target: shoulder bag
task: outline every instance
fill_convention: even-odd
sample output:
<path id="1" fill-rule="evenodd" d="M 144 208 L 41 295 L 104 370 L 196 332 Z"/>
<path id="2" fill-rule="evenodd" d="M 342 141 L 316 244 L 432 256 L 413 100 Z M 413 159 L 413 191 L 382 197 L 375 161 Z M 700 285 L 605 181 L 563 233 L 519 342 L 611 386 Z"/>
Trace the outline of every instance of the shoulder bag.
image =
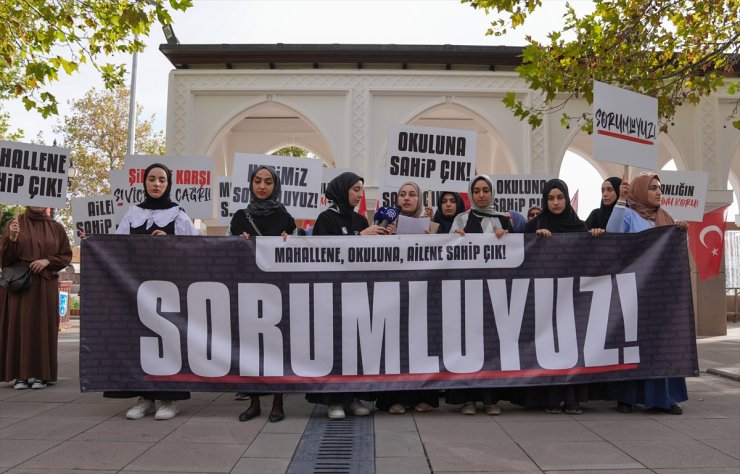
<path id="1" fill-rule="evenodd" d="M 18 267 L 12 266 L 10 267 L 6 267 L 1 270 L 0 279 L 0 285 L 11 292 L 20 292 L 27 289 L 31 285 L 32 273 L 29 267 Z"/>

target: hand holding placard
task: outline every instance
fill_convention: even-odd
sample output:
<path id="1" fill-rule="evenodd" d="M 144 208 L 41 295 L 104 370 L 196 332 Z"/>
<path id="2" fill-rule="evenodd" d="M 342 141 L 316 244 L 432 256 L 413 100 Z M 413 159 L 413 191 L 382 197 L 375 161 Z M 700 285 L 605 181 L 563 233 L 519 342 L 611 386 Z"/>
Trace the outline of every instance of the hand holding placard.
<path id="1" fill-rule="evenodd" d="M 629 167 L 625 165 L 621 184 L 620 189 L 619 199 L 618 203 L 622 203 L 626 204 L 630 193 L 629 172 L 628 173 Z"/>
<path id="2" fill-rule="evenodd" d="M 18 238 L 20 232 L 20 228 L 19 224 L 18 219 L 17 217 L 14 217 L 10 223 L 9 226 L 9 230 L 10 234 L 9 236 L 11 241 L 16 242 Z"/>

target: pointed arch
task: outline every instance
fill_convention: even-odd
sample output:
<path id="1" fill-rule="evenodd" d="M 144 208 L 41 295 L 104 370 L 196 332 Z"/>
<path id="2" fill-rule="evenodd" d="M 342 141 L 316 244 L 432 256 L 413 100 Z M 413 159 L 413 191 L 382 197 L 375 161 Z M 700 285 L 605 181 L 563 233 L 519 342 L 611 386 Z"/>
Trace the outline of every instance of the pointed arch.
<path id="1" fill-rule="evenodd" d="M 492 174 L 515 174 L 519 172 L 517 164 L 506 142 L 493 124 L 474 110 L 466 106 L 455 102 L 453 99 L 426 104 L 408 114 L 403 123 L 420 126 L 474 130 L 479 133 L 477 147 L 476 168 L 479 173 Z"/>
<path id="2" fill-rule="evenodd" d="M 330 166 L 334 163 L 333 154 L 328 142 L 308 113 L 285 103 L 268 97 L 268 99 L 248 107 L 226 119 L 218 126 L 214 128 L 214 133 L 209 137 L 206 154 L 214 158 L 216 168 L 219 173 L 228 174 L 233 164 L 234 155 L 239 152 L 265 154 L 272 150 L 278 149 L 284 146 L 296 145 L 319 157 Z"/>

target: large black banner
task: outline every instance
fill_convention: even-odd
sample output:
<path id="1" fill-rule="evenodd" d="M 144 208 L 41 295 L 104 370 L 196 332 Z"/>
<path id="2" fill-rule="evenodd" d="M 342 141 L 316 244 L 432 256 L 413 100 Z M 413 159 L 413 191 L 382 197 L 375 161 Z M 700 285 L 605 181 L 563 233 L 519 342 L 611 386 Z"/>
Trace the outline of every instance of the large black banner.
<path id="1" fill-rule="evenodd" d="M 458 235 L 319 237 L 260 237 L 247 241 L 240 237 L 91 236 L 82 242 L 82 263 L 80 374 L 82 391 L 121 390 L 260 391 L 351 391 L 539 385 L 698 375 L 692 301 L 685 232 L 667 226 L 636 234 L 558 234 L 548 238 L 512 233 L 498 240 L 492 235 Z"/>

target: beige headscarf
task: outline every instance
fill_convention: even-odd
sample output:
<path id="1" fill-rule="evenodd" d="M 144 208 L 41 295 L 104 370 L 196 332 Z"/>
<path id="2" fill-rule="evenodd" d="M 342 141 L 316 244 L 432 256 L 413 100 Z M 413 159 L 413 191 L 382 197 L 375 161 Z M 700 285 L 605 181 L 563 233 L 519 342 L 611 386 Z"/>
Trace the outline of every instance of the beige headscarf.
<path id="1" fill-rule="evenodd" d="M 645 219 L 654 221 L 656 226 L 674 225 L 674 221 L 670 214 L 659 206 L 654 208 L 648 201 L 648 189 L 652 180 L 655 179 L 660 180 L 657 174 L 649 173 L 645 173 L 639 175 L 633 179 L 630 185 L 630 193 L 627 201 L 630 208 L 639 214 Z"/>
<path id="2" fill-rule="evenodd" d="M 423 196 L 419 186 L 413 182 L 404 182 L 399 188 L 399 196 L 401 191 L 404 187 L 409 185 L 415 188 L 417 193 L 418 198 L 417 207 L 413 215 L 407 217 L 412 217 L 417 218 L 421 216 L 424 210 L 423 201 Z M 398 203 L 396 204 L 400 207 Z"/>

